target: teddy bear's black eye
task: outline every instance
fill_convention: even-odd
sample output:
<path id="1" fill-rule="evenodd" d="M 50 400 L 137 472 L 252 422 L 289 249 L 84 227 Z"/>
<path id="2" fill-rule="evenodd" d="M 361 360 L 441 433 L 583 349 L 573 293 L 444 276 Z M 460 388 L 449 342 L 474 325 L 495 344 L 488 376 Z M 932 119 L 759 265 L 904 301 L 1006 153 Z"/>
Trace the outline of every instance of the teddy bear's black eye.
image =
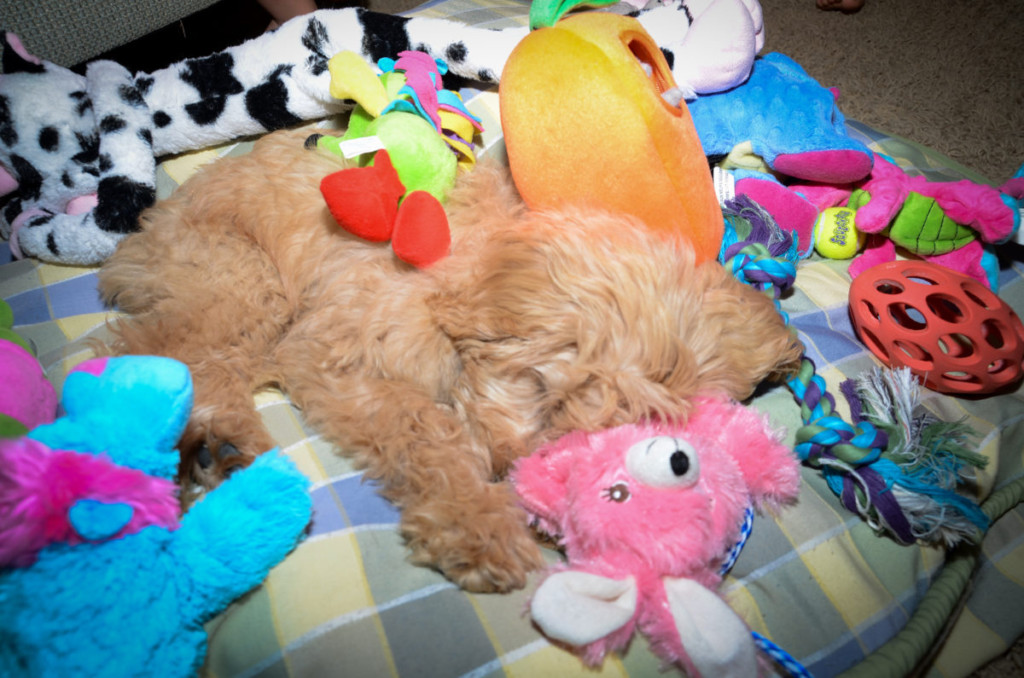
<path id="1" fill-rule="evenodd" d="M 683 438 L 668 436 L 656 436 L 636 442 L 627 450 L 625 464 L 627 472 L 636 480 L 646 485 L 659 488 L 681 488 L 691 486 L 698 481 L 700 465 L 699 458 L 693 445 Z"/>
<path id="2" fill-rule="evenodd" d="M 688 455 L 680 451 L 675 451 L 670 457 L 670 464 L 673 474 L 679 477 L 685 476 L 690 467 L 690 461 Z"/>

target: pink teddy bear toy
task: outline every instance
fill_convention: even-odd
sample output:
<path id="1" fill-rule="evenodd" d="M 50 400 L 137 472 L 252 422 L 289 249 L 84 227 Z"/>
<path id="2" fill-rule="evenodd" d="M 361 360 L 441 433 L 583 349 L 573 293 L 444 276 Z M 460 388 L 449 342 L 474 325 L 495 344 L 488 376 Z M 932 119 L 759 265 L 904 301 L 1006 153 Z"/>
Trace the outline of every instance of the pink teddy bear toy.
<path id="1" fill-rule="evenodd" d="M 798 460 L 760 414 L 737 403 L 703 400 L 685 425 L 656 422 L 626 425 L 594 433 L 572 432 L 518 462 L 511 478 L 525 508 L 541 531 L 558 536 L 568 562 L 552 569 L 534 594 L 530 606 L 531 617 L 550 639 L 579 648 L 586 663 L 597 666 L 608 652 L 622 650 L 637 630 L 649 637 L 653 651 L 668 664 L 675 664 L 693 677 L 756 676 L 759 665 L 755 643 L 745 623 L 716 592 L 724 561 L 739 540 L 748 507 L 775 508 L 796 498 L 800 480 Z"/>

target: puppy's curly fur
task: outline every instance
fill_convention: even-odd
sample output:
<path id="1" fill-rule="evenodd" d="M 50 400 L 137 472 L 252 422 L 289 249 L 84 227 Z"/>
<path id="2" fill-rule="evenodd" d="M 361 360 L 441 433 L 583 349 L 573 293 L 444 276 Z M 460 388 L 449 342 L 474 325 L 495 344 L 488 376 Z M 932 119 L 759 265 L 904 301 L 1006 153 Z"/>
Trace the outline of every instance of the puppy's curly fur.
<path id="1" fill-rule="evenodd" d="M 586 210 L 526 211 L 504 169 L 481 166 L 461 180 L 447 203 L 453 238 L 452 255 L 426 271 L 412 269 L 395 258 L 388 245 L 368 243 L 343 232 L 330 216 L 318 188 L 321 178 L 339 168 L 335 160 L 303 148 L 304 132 L 266 135 L 248 155 L 217 160 L 143 215 L 143 231 L 126 239 L 100 272 L 102 295 L 128 315 L 116 324 L 116 352 L 162 354 L 184 361 L 194 372 L 196 403 L 182 447 L 182 477 L 191 476 L 198 450 L 230 443 L 243 454 L 221 460 L 222 465 L 248 460 L 275 445 L 253 407 L 253 390 L 278 384 L 302 410 L 307 422 L 357 460 L 402 512 L 401 527 L 416 562 L 434 566 L 468 590 L 505 590 L 524 585 L 527 571 L 543 563 L 509 485 L 497 482 L 516 458 L 573 429 L 594 430 L 654 416 L 685 419 L 695 394 L 715 391 L 743 400 L 762 379 L 795 368 L 802 349 L 767 297 L 743 285 L 716 263 L 695 266 L 687 246 L 652 234 L 629 218 Z"/>

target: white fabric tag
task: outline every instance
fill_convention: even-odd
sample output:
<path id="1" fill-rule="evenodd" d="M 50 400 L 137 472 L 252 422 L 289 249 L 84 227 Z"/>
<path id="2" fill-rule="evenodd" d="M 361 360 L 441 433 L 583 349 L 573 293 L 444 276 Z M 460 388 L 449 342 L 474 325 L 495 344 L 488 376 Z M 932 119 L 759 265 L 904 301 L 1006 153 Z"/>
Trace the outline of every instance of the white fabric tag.
<path id="1" fill-rule="evenodd" d="M 716 165 L 713 169 L 713 180 L 715 192 L 720 205 L 724 205 L 726 201 L 735 200 L 735 179 L 732 173 Z"/>
<path id="2" fill-rule="evenodd" d="M 362 155 L 369 153 L 374 153 L 379 150 L 384 150 L 385 146 L 380 138 L 376 136 L 368 136 L 345 140 L 339 144 L 339 148 L 346 159 L 350 159 Z"/>

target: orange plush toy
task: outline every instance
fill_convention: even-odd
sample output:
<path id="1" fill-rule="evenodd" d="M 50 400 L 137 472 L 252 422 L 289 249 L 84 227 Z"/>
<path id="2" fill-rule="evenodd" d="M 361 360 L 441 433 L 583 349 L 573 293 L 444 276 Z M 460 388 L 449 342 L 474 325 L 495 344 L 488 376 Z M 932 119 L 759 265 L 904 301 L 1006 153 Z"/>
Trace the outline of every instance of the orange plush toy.
<path id="1" fill-rule="evenodd" d="M 604 12 L 579 13 L 531 32 L 511 53 L 499 82 L 501 120 L 513 178 L 526 203 L 533 209 L 583 204 L 634 215 L 656 231 L 682 236 L 692 243 L 699 262 L 717 258 L 724 226 L 707 161 L 688 111 L 661 50 L 635 19 Z"/>

